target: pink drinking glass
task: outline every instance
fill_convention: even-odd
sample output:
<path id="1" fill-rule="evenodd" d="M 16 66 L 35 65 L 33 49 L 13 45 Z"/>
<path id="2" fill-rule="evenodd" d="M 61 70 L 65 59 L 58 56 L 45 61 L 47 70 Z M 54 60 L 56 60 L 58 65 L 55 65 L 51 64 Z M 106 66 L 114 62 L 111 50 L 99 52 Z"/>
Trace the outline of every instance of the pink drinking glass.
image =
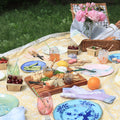
<path id="1" fill-rule="evenodd" d="M 39 96 L 37 100 L 37 105 L 39 113 L 42 115 L 48 115 L 52 112 L 53 108 L 53 103 L 51 94 L 48 92 L 43 92 L 39 94 L 40 98 Z"/>

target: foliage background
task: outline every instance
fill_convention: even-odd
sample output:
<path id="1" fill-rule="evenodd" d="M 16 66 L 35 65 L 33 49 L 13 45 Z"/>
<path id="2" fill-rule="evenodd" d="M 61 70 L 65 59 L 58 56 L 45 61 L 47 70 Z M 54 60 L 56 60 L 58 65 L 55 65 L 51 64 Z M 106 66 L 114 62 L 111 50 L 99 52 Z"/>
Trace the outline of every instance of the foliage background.
<path id="1" fill-rule="evenodd" d="M 70 10 L 70 3 L 74 3 L 73 2 L 77 3 L 82 2 L 87 2 L 84 0 L 78 0 L 80 1 L 74 0 L 33 0 L 35 1 L 29 0 L 4 0 L 0 0 L 0 53 L 3 53 L 10 50 L 26 44 L 39 38 L 52 33 L 63 32 L 69 31 L 72 21 L 72 16 Z M 113 1 L 109 0 L 113 3 L 107 3 L 108 13 L 110 21 L 110 23 L 116 23 L 119 19 L 120 21 L 120 1 L 118 0 Z"/>

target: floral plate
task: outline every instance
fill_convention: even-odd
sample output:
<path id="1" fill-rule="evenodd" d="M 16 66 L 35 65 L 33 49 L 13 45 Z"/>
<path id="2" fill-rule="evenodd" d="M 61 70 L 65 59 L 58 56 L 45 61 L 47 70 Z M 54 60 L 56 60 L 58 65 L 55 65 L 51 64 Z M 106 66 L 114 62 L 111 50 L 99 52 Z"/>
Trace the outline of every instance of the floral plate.
<path id="1" fill-rule="evenodd" d="M 115 58 L 120 59 L 120 53 L 114 53 L 116 54 L 112 54 L 108 56 L 109 61 L 116 63 L 119 63 L 116 61 L 112 61 L 112 58 Z"/>
<path id="2" fill-rule="evenodd" d="M 53 113 L 54 119 L 57 120 L 98 120 L 100 119 L 102 114 L 102 110 L 100 106 L 97 104 L 88 100 L 85 100 L 77 99 L 75 100 L 71 100 L 58 105 L 55 109 Z"/>
<path id="3" fill-rule="evenodd" d="M 14 96 L 6 94 L 0 94 L 0 116 L 2 116 L 6 114 L 10 111 L 15 107 L 17 107 L 19 103 L 18 99 Z"/>

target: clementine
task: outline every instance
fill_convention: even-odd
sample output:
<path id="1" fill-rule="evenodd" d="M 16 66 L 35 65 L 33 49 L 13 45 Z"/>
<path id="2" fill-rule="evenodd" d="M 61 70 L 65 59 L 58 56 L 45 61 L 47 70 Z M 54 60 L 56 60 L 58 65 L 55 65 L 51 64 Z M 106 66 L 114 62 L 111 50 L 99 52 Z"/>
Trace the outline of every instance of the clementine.
<path id="1" fill-rule="evenodd" d="M 94 90 L 99 88 L 100 86 L 100 79 L 96 77 L 91 77 L 88 81 L 88 83 L 87 84 L 89 89 Z"/>

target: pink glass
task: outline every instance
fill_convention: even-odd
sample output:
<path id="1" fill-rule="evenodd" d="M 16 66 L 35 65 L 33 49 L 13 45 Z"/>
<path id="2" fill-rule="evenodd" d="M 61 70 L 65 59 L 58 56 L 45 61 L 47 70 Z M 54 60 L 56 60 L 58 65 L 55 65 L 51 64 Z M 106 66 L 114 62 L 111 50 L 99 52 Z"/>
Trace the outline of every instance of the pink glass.
<path id="1" fill-rule="evenodd" d="M 47 115 L 51 113 L 53 109 L 53 103 L 51 95 L 49 92 L 43 92 L 38 95 L 41 97 L 38 97 L 37 103 L 38 111 L 41 113 L 39 114 L 46 115 Z"/>
<path id="2" fill-rule="evenodd" d="M 101 64 L 103 64 L 107 63 L 108 59 L 108 51 L 104 49 L 103 49 L 99 51 L 98 55 L 98 59 Z"/>

